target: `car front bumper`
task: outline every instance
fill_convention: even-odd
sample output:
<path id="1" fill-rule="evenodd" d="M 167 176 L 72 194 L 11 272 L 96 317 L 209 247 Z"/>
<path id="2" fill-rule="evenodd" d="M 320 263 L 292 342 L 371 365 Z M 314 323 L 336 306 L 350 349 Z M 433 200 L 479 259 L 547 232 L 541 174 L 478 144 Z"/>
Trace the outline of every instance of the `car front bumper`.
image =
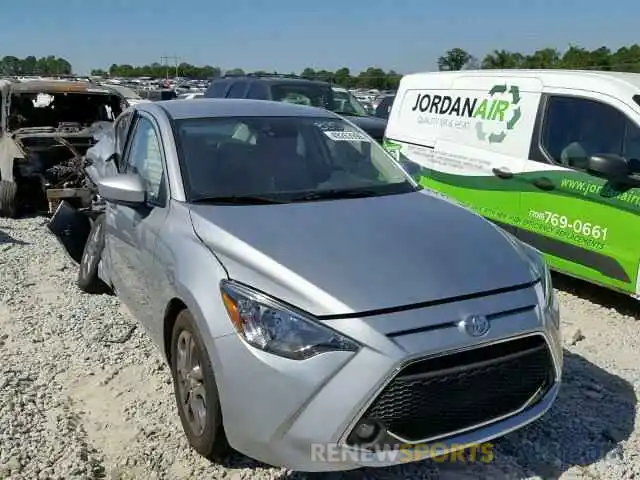
<path id="1" fill-rule="evenodd" d="M 537 419 L 549 409 L 558 393 L 562 370 L 562 351 L 560 334 L 552 317 L 558 315 L 558 311 L 544 312 L 537 304 L 531 309 L 522 306 L 533 301 L 536 293 L 531 289 L 459 303 L 366 318 L 327 321 L 331 326 L 361 341 L 364 345 L 357 353 L 343 352 L 326 353 L 304 361 L 284 359 L 252 348 L 236 335 L 223 336 L 214 341 L 214 366 L 220 393 L 225 430 L 230 443 L 236 450 L 265 463 L 307 472 L 348 470 L 366 466 L 381 467 L 416 461 L 487 441 L 517 429 Z M 533 401 L 507 413 L 441 435 L 409 440 L 394 433 L 376 447 L 359 447 L 352 444 L 349 435 L 389 384 L 395 381 L 406 366 L 425 359 L 450 356 L 458 352 L 483 352 L 490 346 L 534 337 L 545 345 L 553 378 Z M 480 340 L 465 334 L 449 321 L 470 308 L 485 314 L 493 312 L 491 332 Z M 395 415 L 403 416 L 400 397 L 391 407 L 397 407 Z M 478 392 L 467 391 L 472 409 Z M 424 318 L 429 318 L 429 327 L 424 327 Z M 406 409 L 418 408 L 408 402 Z M 456 399 L 443 399 L 443 405 Z M 439 390 L 432 391 L 436 399 Z"/>

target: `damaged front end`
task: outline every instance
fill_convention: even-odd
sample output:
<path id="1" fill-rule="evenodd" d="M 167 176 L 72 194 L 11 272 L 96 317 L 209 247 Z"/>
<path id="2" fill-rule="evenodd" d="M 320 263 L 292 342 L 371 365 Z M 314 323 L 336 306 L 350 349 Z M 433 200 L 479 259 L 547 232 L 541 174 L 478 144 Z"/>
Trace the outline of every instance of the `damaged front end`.
<path id="1" fill-rule="evenodd" d="M 38 214 L 53 214 L 63 200 L 78 210 L 91 208 L 97 191 L 95 185 L 87 175 L 87 168 L 91 162 L 87 159 L 87 151 L 97 143 L 103 132 L 111 129 L 113 122 L 127 104 L 124 98 L 112 90 L 97 88 L 89 83 L 78 82 L 29 81 L 12 84 L 9 88 L 11 93 L 5 97 L 6 128 L 1 131 L 0 146 L 0 180 L 3 184 L 0 193 L 0 215 L 15 216 Z"/>
<path id="2" fill-rule="evenodd" d="M 124 97 L 110 89 L 99 88 L 88 82 L 47 81 L 27 81 L 4 85 L 3 122 L 0 132 L 0 216 L 46 215 L 51 217 L 48 226 L 74 261 L 79 263 L 94 220 L 102 213 L 104 205 L 98 194 L 96 180 L 116 167 L 109 160 L 113 142 L 113 122 L 127 105 Z"/>
<path id="3" fill-rule="evenodd" d="M 90 208 L 96 187 L 87 176 L 85 170 L 87 166 L 86 151 L 95 144 L 96 126 L 84 129 L 77 125 L 67 124 L 57 128 L 47 127 L 24 128 L 12 133 L 17 149 L 22 154 L 14 159 L 13 172 L 14 180 L 18 185 L 16 202 L 22 213 L 53 213 L 62 199 L 68 201 L 76 208 Z"/>

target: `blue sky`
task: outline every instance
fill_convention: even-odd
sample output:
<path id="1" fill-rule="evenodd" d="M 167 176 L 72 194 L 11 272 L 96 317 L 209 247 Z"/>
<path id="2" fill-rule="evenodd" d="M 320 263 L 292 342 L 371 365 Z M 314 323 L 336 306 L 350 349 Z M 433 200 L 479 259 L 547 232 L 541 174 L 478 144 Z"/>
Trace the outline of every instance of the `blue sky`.
<path id="1" fill-rule="evenodd" d="M 193 64 L 212 64 L 227 69 L 238 67 L 250 70 L 300 71 L 306 66 L 331 69 L 347 66 L 356 72 L 373 65 L 402 72 L 436 69 L 436 58 L 450 47 L 461 47 L 480 57 L 494 49 L 529 51 L 549 46 L 565 49 L 572 42 L 592 49 L 604 45 L 614 48 L 639 41 L 640 1 L 636 0 L 503 0 L 499 1 L 367 0 L 191 0 L 186 2 L 161 0 L 23 0 L 2 2 L 0 38 L 0 55 L 39 56 L 51 54 L 67 58 L 78 73 L 87 73 L 92 68 L 104 68 L 113 63 L 143 64 L 158 61 L 162 55 L 176 56 Z"/>

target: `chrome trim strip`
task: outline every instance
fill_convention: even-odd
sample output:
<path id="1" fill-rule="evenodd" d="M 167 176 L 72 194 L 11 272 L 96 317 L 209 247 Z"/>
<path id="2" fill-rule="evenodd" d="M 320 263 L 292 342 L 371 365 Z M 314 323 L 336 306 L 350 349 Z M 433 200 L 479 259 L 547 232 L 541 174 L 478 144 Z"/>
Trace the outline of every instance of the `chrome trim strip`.
<path id="1" fill-rule="evenodd" d="M 521 335 L 509 337 L 476 345 L 450 350 L 432 355 L 426 355 L 421 354 L 405 360 L 396 367 L 392 371 L 363 405 L 349 423 L 337 442 L 339 446 L 352 449 L 357 448 L 347 444 L 346 440 L 369 407 L 374 403 L 386 386 L 390 384 L 402 370 L 414 363 L 424 360 L 442 357 L 466 351 L 479 349 L 503 343 L 536 336 L 542 337 L 545 342 L 555 368 L 555 380 L 548 390 L 550 391 L 559 386 L 559 365 L 547 335 L 540 331 Z M 417 444 L 453 436 L 510 418 L 522 412 L 529 406 L 530 398 L 523 408 L 510 414 L 479 424 L 457 431 L 450 432 L 436 437 L 415 441 L 407 441 L 402 439 L 388 431 L 387 433 L 402 442 L 410 444 Z"/>

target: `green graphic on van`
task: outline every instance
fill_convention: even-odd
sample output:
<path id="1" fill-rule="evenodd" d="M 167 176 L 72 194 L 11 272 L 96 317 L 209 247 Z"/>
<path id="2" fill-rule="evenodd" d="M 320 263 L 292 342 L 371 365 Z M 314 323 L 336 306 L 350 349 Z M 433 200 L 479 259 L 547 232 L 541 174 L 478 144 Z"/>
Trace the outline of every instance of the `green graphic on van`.
<path id="1" fill-rule="evenodd" d="M 474 111 L 473 117 L 482 119 L 476 123 L 476 130 L 477 138 L 481 141 L 487 141 L 490 143 L 501 143 L 506 138 L 509 131 L 514 129 L 516 125 L 522 116 L 520 106 L 517 106 L 520 101 L 520 97 L 519 88 L 514 85 L 510 86 L 504 85 L 495 85 L 489 90 L 489 94 L 492 98 L 497 94 L 503 94 L 510 93 L 511 101 L 500 99 L 484 99 Z M 501 130 L 492 132 L 487 134 L 484 129 L 484 121 L 489 120 L 496 120 L 498 116 L 504 126 Z M 505 123 L 505 113 L 511 108 L 512 114 Z"/>
<path id="2" fill-rule="evenodd" d="M 488 93 L 488 98 L 454 97 L 449 95 L 427 94 L 419 94 L 413 107 L 412 111 L 424 114 L 431 114 L 470 118 L 478 120 L 476 127 L 477 136 L 479 140 L 491 143 L 500 143 L 505 139 L 510 131 L 514 129 L 522 115 L 519 103 L 521 99 L 519 87 L 514 85 L 500 84 L 493 86 Z M 484 130 L 487 122 L 498 123 L 500 127 L 488 132 Z"/>

